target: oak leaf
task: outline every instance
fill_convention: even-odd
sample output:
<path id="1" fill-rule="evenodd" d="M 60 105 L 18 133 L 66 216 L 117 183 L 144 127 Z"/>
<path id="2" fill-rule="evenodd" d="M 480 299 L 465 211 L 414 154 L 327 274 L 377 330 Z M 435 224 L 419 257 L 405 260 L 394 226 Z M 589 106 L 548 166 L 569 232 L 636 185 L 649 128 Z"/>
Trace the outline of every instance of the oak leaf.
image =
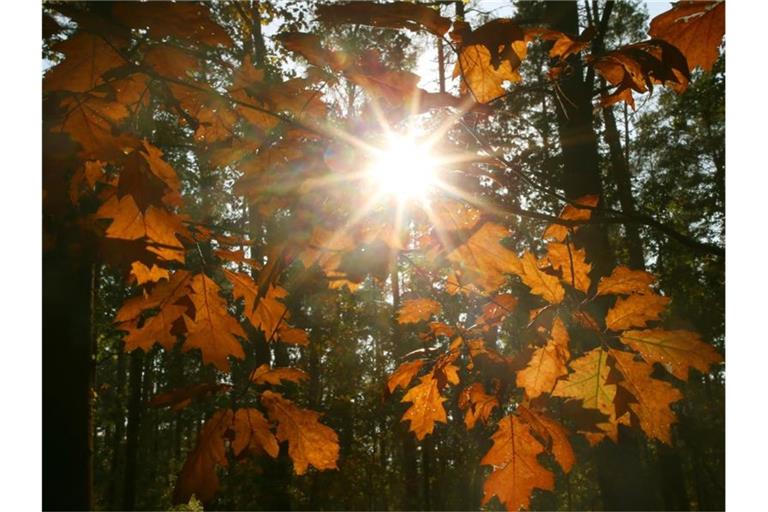
<path id="1" fill-rule="evenodd" d="M 223 28 L 212 21 L 208 7 L 194 2 L 169 3 L 163 2 L 148 2 L 140 3 L 116 2 L 113 8 L 114 17 L 127 25 L 136 28 L 146 28 L 150 36 L 156 39 L 160 39 L 170 36 L 196 42 L 201 42 L 213 46 L 220 44 L 227 47 L 232 45 L 232 41 Z"/>
<path id="2" fill-rule="evenodd" d="M 439 314 L 442 310 L 440 303 L 434 300 L 425 298 L 411 299 L 404 301 L 398 311 L 398 321 L 400 324 L 415 323 L 422 321 L 429 320 L 432 315 Z"/>
<path id="3" fill-rule="evenodd" d="M 270 419 L 277 423 L 277 440 L 288 442 L 288 453 L 293 461 L 295 474 L 300 475 L 305 473 L 310 465 L 319 470 L 336 469 L 339 452 L 338 437 L 334 431 L 318 421 L 320 413 L 297 407 L 294 403 L 277 393 L 267 390 L 262 393 L 261 402 L 266 408 Z"/>
<path id="4" fill-rule="evenodd" d="M 464 421 L 467 429 L 469 430 L 473 429 L 479 419 L 484 424 L 486 424 L 493 410 L 499 406 L 498 400 L 494 395 L 490 395 L 486 393 L 482 383 L 476 382 L 470 386 L 466 387 L 459 396 L 459 407 L 465 411 Z"/>
<path id="5" fill-rule="evenodd" d="M 652 293 L 650 286 L 655 282 L 655 277 L 650 273 L 640 270 L 632 270 L 625 266 L 619 266 L 613 269 L 611 276 L 601 278 L 598 284 L 597 295 L 618 294 L 647 294 Z"/>
<path id="6" fill-rule="evenodd" d="M 233 453 L 237 457 L 246 451 L 252 454 L 266 453 L 273 458 L 277 457 L 279 453 L 279 446 L 276 438 L 270 429 L 270 426 L 266 419 L 260 411 L 254 408 L 241 408 L 234 413 L 233 423 L 234 437 L 231 444 Z"/>
<path id="7" fill-rule="evenodd" d="M 138 348 L 148 352 L 157 341 L 166 351 L 171 351 L 176 343 L 177 338 L 173 331 L 173 326 L 184 314 L 187 308 L 183 306 L 169 304 L 161 308 L 157 314 L 146 319 L 140 327 L 129 325 L 123 328 L 127 331 L 127 335 L 123 338 L 125 351 L 130 352 Z"/>
<path id="8" fill-rule="evenodd" d="M 562 274 L 562 280 L 575 288 L 583 292 L 588 292 L 591 282 L 589 275 L 592 266 L 586 262 L 586 250 L 574 248 L 573 244 L 567 243 L 550 242 L 547 246 L 547 259 L 555 269 L 559 270 Z"/>
<path id="9" fill-rule="evenodd" d="M 521 263 L 517 255 L 500 243 L 502 239 L 510 236 L 508 230 L 499 224 L 486 222 L 470 236 L 465 243 L 457 247 L 446 256 L 448 260 L 460 265 L 469 274 L 468 278 L 487 292 L 493 292 L 506 282 L 506 273 L 517 273 L 522 270 Z"/>
<path id="10" fill-rule="evenodd" d="M 346 3 L 329 5 L 320 5 L 317 9 L 318 19 L 323 22 L 331 24 L 360 24 L 397 29 L 404 28 L 415 31 L 422 28 L 440 37 L 446 33 L 451 25 L 450 19 L 440 16 L 439 12 L 426 5 L 400 1 L 384 4 L 368 1 L 358 1 Z"/>
<path id="11" fill-rule="evenodd" d="M 195 308 L 194 318 L 184 315 L 185 322 L 188 332 L 183 348 L 186 351 L 197 348 L 201 350 L 204 364 L 211 363 L 224 372 L 229 370 L 228 355 L 241 359 L 245 357 L 242 346 L 236 337 L 246 338 L 246 334 L 236 319 L 229 315 L 226 302 L 219 294 L 219 286 L 204 274 L 198 274 L 191 280 L 189 285 L 192 292 L 188 295 Z"/>
<path id="12" fill-rule="evenodd" d="M 266 363 L 261 365 L 252 372 L 249 379 L 256 384 L 266 384 L 279 385 L 284 381 L 297 383 L 309 377 L 304 371 L 294 368 L 285 367 L 283 368 L 271 368 Z"/>
<path id="13" fill-rule="evenodd" d="M 497 496 L 509 511 L 516 511 L 523 507 L 528 508 L 533 489 L 554 490 L 554 475 L 538 462 L 537 457 L 544 451 L 544 447 L 531 433 L 531 427 L 516 416 L 509 415 L 499 421 L 498 428 L 492 437 L 493 445 L 481 461 L 481 465 L 490 465 L 494 470 L 486 480 L 483 487 L 484 495 L 482 503 L 487 504 L 493 496 Z"/>
<path id="14" fill-rule="evenodd" d="M 658 320 L 660 316 L 670 301 L 669 297 L 661 296 L 654 294 L 646 294 L 644 295 L 631 295 L 627 297 L 620 297 L 606 315 L 606 328 L 610 330 L 618 331 L 634 327 L 643 327 L 649 321 Z"/>
<path id="15" fill-rule="evenodd" d="M 568 398 L 580 400 L 584 408 L 597 410 L 610 417 L 615 413 L 614 401 L 616 394 L 616 385 L 608 381 L 610 370 L 608 363 L 608 352 L 598 347 L 569 363 L 573 371 L 566 379 L 558 381 L 553 391 L 552 396 Z"/>
<path id="16" fill-rule="evenodd" d="M 559 219 L 571 221 L 585 221 L 590 219 L 592 214 L 592 208 L 596 207 L 599 201 L 599 196 L 595 195 L 585 195 L 573 201 L 574 204 L 568 204 L 564 207 L 559 215 Z M 553 224 L 547 227 L 542 238 L 561 242 L 565 240 L 569 232 L 569 228 L 561 224 Z M 579 226 L 575 226 L 570 229 L 577 230 Z M 583 206 L 588 208 L 581 208 L 578 206 Z"/>
<path id="17" fill-rule="evenodd" d="M 208 502 L 213 498 L 219 487 L 219 481 L 215 466 L 226 466 L 228 463 L 226 455 L 225 437 L 230 427 L 233 417 L 232 410 L 217 410 L 201 429 L 196 446 L 186 459 L 176 483 L 173 496 L 173 503 L 187 503 L 194 493 L 202 502 Z"/>
<path id="18" fill-rule="evenodd" d="M 610 353 L 615 360 L 615 368 L 621 373 L 623 380 L 619 381 L 618 385 L 630 392 L 635 400 L 628 404 L 629 409 L 636 415 L 640 426 L 648 436 L 659 440 L 667 444 L 671 444 L 670 428 L 672 424 L 676 422 L 676 416 L 670 408 L 670 404 L 683 398 L 683 394 L 679 390 L 667 382 L 651 378 L 653 367 L 649 364 L 642 361 L 634 361 L 634 354 L 611 349 Z"/>
<path id="19" fill-rule="evenodd" d="M 414 432 L 418 440 L 422 440 L 427 435 L 434 431 L 435 422 L 447 423 L 446 413 L 443 404 L 447 399 L 440 394 L 438 387 L 438 380 L 431 371 L 430 373 L 420 378 L 421 383 L 413 387 L 406 393 L 400 402 L 412 402 L 412 406 L 404 413 L 401 421 L 410 421 L 410 431 Z"/>
<path id="20" fill-rule="evenodd" d="M 65 59 L 46 73 L 43 82 L 45 92 L 60 90 L 83 93 L 88 92 L 104 82 L 103 74 L 126 63 L 118 52 L 101 36 L 85 32 L 78 32 L 69 38 L 55 45 L 52 49 L 65 55 Z"/>
<path id="21" fill-rule="evenodd" d="M 516 409 L 522 420 L 530 425 L 534 434 L 545 444 L 545 448 L 552 453 L 555 459 L 566 474 L 572 469 L 575 460 L 575 456 L 570 442 L 568 438 L 568 433 L 562 425 L 542 412 L 536 411 L 521 405 Z"/>
<path id="22" fill-rule="evenodd" d="M 544 393 L 548 393 L 553 390 L 558 379 L 563 376 L 568 374 L 566 363 L 570 358 L 570 353 L 568 348 L 569 338 L 568 333 L 561 319 L 556 317 L 551 330 L 551 335 L 545 346 L 536 348 L 527 367 L 517 373 L 516 382 L 517 386 L 525 389 L 527 396 L 532 399 Z"/>
<path id="23" fill-rule="evenodd" d="M 119 323 L 132 321 L 138 318 L 143 311 L 154 308 L 162 308 L 174 304 L 188 293 L 189 289 L 189 284 L 193 276 L 192 274 L 184 270 L 178 270 L 173 273 L 168 281 L 161 282 L 153 286 L 149 292 L 136 297 L 131 298 L 125 301 L 116 314 L 115 321 Z"/>
<path id="24" fill-rule="evenodd" d="M 151 268 L 145 265 L 140 261 L 134 261 L 131 266 L 131 273 L 136 279 L 136 283 L 139 285 L 152 282 L 156 282 L 162 279 L 169 279 L 170 275 L 168 269 L 159 267 L 153 263 Z"/>
<path id="25" fill-rule="evenodd" d="M 414 377 L 418 372 L 424 363 L 424 360 L 421 359 L 402 363 L 392 374 L 387 381 L 387 387 L 390 393 L 392 393 L 399 387 L 406 389 Z"/>
<path id="26" fill-rule="evenodd" d="M 80 157 L 86 159 L 112 161 L 120 159 L 124 154 L 126 149 L 136 147 L 139 143 L 138 139 L 126 133 L 113 134 L 113 130 L 130 114 L 123 104 L 101 98 L 88 96 L 78 98 L 68 97 L 61 101 L 61 105 L 66 111 L 64 117 L 54 130 L 66 133 L 81 146 Z"/>
<path id="27" fill-rule="evenodd" d="M 149 405 L 156 408 L 163 407 L 169 407 L 175 412 L 182 410 L 194 400 L 202 397 L 231 389 L 231 385 L 223 384 L 199 383 L 157 394 L 149 401 Z"/>
<path id="28" fill-rule="evenodd" d="M 719 48 L 725 32 L 725 1 L 706 2 L 702 1 L 681 1 L 674 4 L 671 9 L 657 16 L 651 20 L 649 33 L 652 37 L 662 39 L 678 48 L 685 57 L 690 71 L 698 66 L 709 72 L 719 55 Z"/>
<path id="29" fill-rule="evenodd" d="M 522 282 L 530 288 L 531 293 L 538 295 L 553 305 L 561 302 L 565 296 L 565 291 L 557 277 L 548 274 L 539 269 L 538 262 L 531 252 L 526 252 L 520 260 L 520 267 L 519 271 L 515 273 L 520 276 Z"/>
<path id="30" fill-rule="evenodd" d="M 690 368 L 694 368 L 703 373 L 708 372 L 711 365 L 721 362 L 722 358 L 712 345 L 703 342 L 697 333 L 685 330 L 674 330 L 650 329 L 648 330 L 629 330 L 622 333 L 619 338 L 622 342 L 638 352 L 648 363 L 659 363 L 668 371 L 681 380 L 687 380 Z"/>

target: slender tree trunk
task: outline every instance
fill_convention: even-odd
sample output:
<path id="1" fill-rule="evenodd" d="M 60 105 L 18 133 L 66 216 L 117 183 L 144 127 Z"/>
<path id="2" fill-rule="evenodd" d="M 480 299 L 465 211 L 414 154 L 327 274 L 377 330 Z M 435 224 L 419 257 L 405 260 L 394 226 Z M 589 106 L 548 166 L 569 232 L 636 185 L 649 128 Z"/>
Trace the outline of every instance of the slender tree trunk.
<path id="1" fill-rule="evenodd" d="M 142 400 L 142 384 L 143 362 L 144 356 L 143 351 L 136 349 L 131 353 L 130 370 L 130 391 L 128 407 L 128 414 L 126 432 L 125 467 L 122 510 L 134 510 L 136 501 L 136 474 L 138 455 Z"/>
<path id="2" fill-rule="evenodd" d="M 125 430 L 124 427 L 125 418 L 123 405 L 124 389 L 126 377 L 126 358 L 122 342 L 120 342 L 117 357 L 117 379 L 115 389 L 115 396 L 116 402 L 114 413 L 114 418 L 115 427 L 111 442 L 111 449 L 110 476 L 106 492 L 105 503 L 112 509 L 118 510 L 121 506 L 118 502 L 120 464 L 123 459 L 122 445 Z"/>

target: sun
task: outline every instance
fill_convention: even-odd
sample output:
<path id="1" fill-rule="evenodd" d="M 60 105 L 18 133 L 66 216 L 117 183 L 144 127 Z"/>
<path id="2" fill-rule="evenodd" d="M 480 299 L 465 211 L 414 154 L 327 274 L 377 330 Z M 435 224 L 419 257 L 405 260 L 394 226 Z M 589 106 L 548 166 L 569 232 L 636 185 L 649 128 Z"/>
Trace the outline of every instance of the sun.
<path id="1" fill-rule="evenodd" d="M 437 184 L 437 157 L 431 153 L 430 148 L 413 137 L 390 135 L 384 147 L 379 148 L 372 152 L 371 161 L 366 173 L 369 179 L 379 194 L 395 198 L 401 201 L 425 199 Z"/>

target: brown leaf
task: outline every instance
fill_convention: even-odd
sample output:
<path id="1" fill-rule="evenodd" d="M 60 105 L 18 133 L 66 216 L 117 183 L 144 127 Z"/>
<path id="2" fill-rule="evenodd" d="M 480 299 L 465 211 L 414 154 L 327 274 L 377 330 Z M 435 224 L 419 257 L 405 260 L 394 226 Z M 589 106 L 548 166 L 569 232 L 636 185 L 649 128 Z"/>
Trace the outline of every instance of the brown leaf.
<path id="1" fill-rule="evenodd" d="M 401 324 L 414 323 L 429 320 L 431 316 L 439 314 L 442 310 L 441 304 L 432 299 L 420 298 L 418 299 L 410 299 L 404 301 L 398 311 L 398 322 Z"/>
<path id="2" fill-rule="evenodd" d="M 207 44 L 213 46 L 221 44 L 228 47 L 232 45 L 232 41 L 223 28 L 212 21 L 208 7 L 195 2 L 147 2 L 139 3 L 117 2 L 113 8 L 113 13 L 116 19 L 129 26 L 136 28 L 147 28 L 150 36 L 156 39 L 162 39 L 168 36 Z"/>
<path id="3" fill-rule="evenodd" d="M 615 359 L 615 367 L 622 375 L 624 379 L 618 383 L 634 396 L 635 402 L 629 404 L 629 408 L 638 418 L 640 426 L 649 437 L 655 438 L 667 444 L 671 444 L 670 428 L 672 424 L 676 422 L 676 416 L 670 408 L 670 404 L 683 398 L 682 392 L 667 382 L 651 378 L 653 367 L 642 361 L 635 361 L 633 354 L 612 349 L 610 353 Z"/>
<path id="4" fill-rule="evenodd" d="M 655 282 L 655 277 L 651 274 L 641 270 L 632 270 L 625 266 L 617 266 L 613 271 L 611 275 L 607 277 L 603 277 L 598 284 L 597 295 L 618 294 L 646 294 L 653 293 L 649 286 Z"/>
<path id="5" fill-rule="evenodd" d="M 260 411 L 254 408 L 241 408 L 234 413 L 233 423 L 234 437 L 232 441 L 232 451 L 236 457 L 246 451 L 252 454 L 266 453 L 273 458 L 277 458 L 279 451 L 279 446 L 277 440 L 272 432 L 266 419 Z"/>
<path id="6" fill-rule="evenodd" d="M 151 288 L 148 294 L 143 294 L 126 300 L 118 311 L 116 315 L 115 321 L 119 323 L 131 321 L 137 319 L 143 311 L 154 308 L 162 308 L 175 303 L 189 292 L 189 283 L 193 275 L 184 270 L 178 270 L 173 273 L 168 281 L 159 283 Z"/>
<path id="7" fill-rule="evenodd" d="M 450 19 L 440 16 L 438 11 L 428 6 L 415 3 L 399 1 L 384 4 L 368 1 L 357 1 L 342 4 L 320 5 L 317 9 L 318 19 L 323 22 L 331 24 L 360 24 L 397 29 L 404 28 L 415 31 L 424 29 L 438 36 L 442 36 L 447 32 L 451 25 Z"/>
<path id="8" fill-rule="evenodd" d="M 266 408 L 270 419 L 277 422 L 277 440 L 288 442 L 288 453 L 293 461 L 295 474 L 300 475 L 305 474 L 310 464 L 318 470 L 333 469 L 338 469 L 336 464 L 339 453 L 338 437 L 334 431 L 318 421 L 320 414 L 314 411 L 299 408 L 292 402 L 281 395 L 267 390 L 262 393 L 261 402 Z"/>
<path id="9" fill-rule="evenodd" d="M 163 407 L 170 407 L 173 411 L 177 412 L 183 409 L 195 399 L 231 389 L 231 386 L 224 384 L 199 383 L 157 394 L 149 401 L 149 405 L 156 408 Z"/>
<path id="10" fill-rule="evenodd" d="M 62 90 L 81 93 L 90 91 L 100 84 L 104 83 L 103 74 L 126 63 L 118 52 L 106 41 L 100 36 L 85 32 L 78 32 L 69 38 L 55 45 L 52 49 L 65 55 L 64 61 L 47 71 L 43 81 L 43 91 L 48 92 L 58 90 Z"/>
<path id="11" fill-rule="evenodd" d="M 657 16 L 651 21 L 649 33 L 652 37 L 662 39 L 678 48 L 687 59 L 688 69 L 693 70 L 697 65 L 706 71 L 710 70 L 719 56 L 719 48 L 725 32 L 725 1 L 706 2 L 702 1 L 681 1 L 674 4 L 671 9 Z"/>
<path id="12" fill-rule="evenodd" d="M 236 319 L 229 315 L 226 302 L 219 294 L 219 288 L 217 284 L 204 274 L 198 274 L 191 281 L 189 285 L 192 291 L 189 297 L 195 307 L 194 319 L 184 315 L 185 322 L 188 332 L 183 348 L 185 352 L 198 347 L 201 351 L 204 364 L 212 363 L 219 369 L 223 371 L 229 371 L 229 363 L 226 357 L 231 356 L 241 359 L 245 357 L 242 347 L 236 336 L 247 338 L 245 333 Z"/>
<path id="13" fill-rule="evenodd" d="M 148 352 L 157 341 L 166 351 L 171 351 L 176 343 L 177 339 L 173 331 L 173 326 L 185 313 L 187 307 L 168 304 L 163 307 L 157 314 L 146 319 L 141 327 L 132 326 L 122 327 L 127 331 L 127 335 L 123 338 L 125 351 L 130 352 L 138 348 Z"/>
<path id="14" fill-rule="evenodd" d="M 459 397 L 459 407 L 465 411 L 464 421 L 467 429 L 472 430 L 479 419 L 485 425 L 486 424 L 494 408 L 499 407 L 499 403 L 496 397 L 486 393 L 482 383 L 476 382 L 464 389 Z"/>
<path id="15" fill-rule="evenodd" d="M 173 503 L 187 503 L 194 493 L 203 503 L 212 500 L 219 487 L 219 481 L 215 466 L 227 466 L 228 462 L 225 451 L 225 436 L 231 425 L 233 417 L 232 410 L 217 410 L 208 420 L 200 431 L 196 446 L 188 456 L 177 480 L 173 496 Z"/>
<path id="16" fill-rule="evenodd" d="M 483 505 L 487 504 L 493 496 L 497 496 L 509 511 L 516 511 L 523 507 L 528 509 L 533 489 L 554 490 L 554 475 L 539 464 L 537 457 L 544 451 L 544 447 L 531 434 L 530 426 L 524 423 L 516 416 L 505 416 L 499 423 L 497 430 L 492 437 L 493 445 L 481 461 L 481 465 L 490 465 L 494 470 L 486 480 L 483 487 L 484 492 Z"/>
<path id="17" fill-rule="evenodd" d="M 280 385 L 284 381 L 297 383 L 309 377 L 304 371 L 294 368 L 271 368 L 265 363 L 260 366 L 251 373 L 250 380 L 256 384 L 263 384 Z"/>
<path id="18" fill-rule="evenodd" d="M 563 376 L 569 374 L 566 365 L 571 356 L 568 348 L 569 338 L 568 333 L 562 321 L 558 316 L 554 321 L 551 332 L 551 336 L 546 345 L 535 350 L 527 367 L 517 373 L 516 382 L 517 386 L 525 389 L 527 397 L 533 399 L 544 393 L 549 393 L 553 390 L 558 379 Z"/>
<path id="19" fill-rule="evenodd" d="M 66 111 L 66 115 L 54 130 L 66 133 L 81 146 L 80 157 L 85 159 L 111 161 L 120 159 L 127 149 L 136 147 L 139 143 L 138 139 L 128 134 L 113 134 L 113 129 L 130 114 L 123 104 L 95 97 L 82 97 L 78 99 L 69 97 L 62 100 L 61 105 Z"/>
<path id="20" fill-rule="evenodd" d="M 669 297 L 660 296 L 655 294 L 646 294 L 644 295 L 631 295 L 627 297 L 620 297 L 606 315 L 606 328 L 610 330 L 618 331 L 634 327 L 643 327 L 649 321 L 658 320 L 660 316 L 670 301 Z"/>
<path id="21" fill-rule="evenodd" d="M 392 374 L 387 381 L 387 387 L 390 393 L 393 393 L 398 386 L 405 390 L 423 365 L 424 361 L 420 359 L 418 360 L 403 362 Z"/>
<path id="22" fill-rule="evenodd" d="M 434 376 L 434 372 L 420 377 L 421 383 L 411 388 L 400 402 L 412 402 L 412 406 L 404 413 L 401 421 L 410 421 L 409 430 L 415 433 L 417 439 L 421 440 L 427 435 L 434 431 L 435 422 L 447 423 L 446 413 L 442 403 L 448 399 L 441 396 L 438 387 L 438 381 Z"/>
<path id="23" fill-rule="evenodd" d="M 681 380 L 687 380 L 690 368 L 695 368 L 703 373 L 708 372 L 711 365 L 722 362 L 722 358 L 712 345 L 702 342 L 698 334 L 692 331 L 680 330 L 673 330 L 652 329 L 648 330 L 632 330 L 623 332 L 619 338 L 622 342 L 638 352 L 649 363 L 659 363 L 668 371 Z"/>

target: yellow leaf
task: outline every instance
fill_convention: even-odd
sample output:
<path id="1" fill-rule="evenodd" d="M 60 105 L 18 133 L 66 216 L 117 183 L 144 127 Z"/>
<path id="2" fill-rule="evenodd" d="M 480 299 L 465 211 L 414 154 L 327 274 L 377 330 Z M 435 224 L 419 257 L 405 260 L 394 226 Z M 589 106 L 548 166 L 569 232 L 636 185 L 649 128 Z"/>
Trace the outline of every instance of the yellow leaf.
<path id="1" fill-rule="evenodd" d="M 447 400 L 439 394 L 437 378 L 431 373 L 420 378 L 421 383 L 411 388 L 403 398 L 401 402 L 412 402 L 412 406 L 404 414 L 401 421 L 410 421 L 410 430 L 415 433 L 417 439 L 421 440 L 427 435 L 434 431 L 435 422 L 447 423 L 446 413 L 442 403 Z"/>
<path id="2" fill-rule="evenodd" d="M 502 245 L 500 241 L 510 235 L 508 230 L 499 224 L 486 222 L 463 244 L 447 255 L 447 259 L 462 266 L 466 272 L 468 280 L 473 282 L 487 292 L 493 292 L 506 282 L 505 273 L 518 273 L 522 267 L 520 261 L 515 253 Z"/>
<path id="3" fill-rule="evenodd" d="M 588 208 L 580 208 L 571 204 L 567 204 L 560 213 L 559 218 L 564 220 L 577 221 L 585 221 L 590 219 L 592 214 L 592 210 Z M 552 224 L 544 231 L 543 238 L 560 242 L 564 241 L 569 232 L 568 227 L 560 224 Z M 599 196 L 595 195 L 588 195 L 578 198 L 572 202 L 578 205 L 592 207 L 596 207 L 599 201 Z M 577 231 L 578 226 L 572 228 Z"/>
<path id="4" fill-rule="evenodd" d="M 611 275 L 607 277 L 603 277 L 598 284 L 597 295 L 618 294 L 646 294 L 653 293 L 649 286 L 655 282 L 655 277 L 650 273 L 640 270 L 632 270 L 625 266 L 618 266 L 613 271 Z"/>
<path id="5" fill-rule="evenodd" d="M 526 252 L 520 260 L 520 267 L 517 273 L 520 277 L 523 283 L 529 287 L 532 293 L 540 296 L 552 304 L 557 304 L 561 302 L 565 295 L 565 291 L 557 277 L 542 272 L 539 268 L 535 257 L 530 252 Z"/>
<path id="6" fill-rule="evenodd" d="M 671 300 L 667 297 L 652 294 L 644 295 L 631 295 L 625 298 L 619 298 L 614 305 L 608 312 L 606 316 L 606 328 L 610 330 L 618 331 L 634 327 L 643 327 L 648 321 L 657 320 Z"/>
<path id="7" fill-rule="evenodd" d="M 527 396 L 532 399 L 537 397 L 543 393 L 548 393 L 552 391 L 558 379 L 563 376 L 569 374 L 565 363 L 571 358 L 568 348 L 569 338 L 568 333 L 560 317 L 554 319 L 550 338 L 546 345 L 535 350 L 527 367 L 517 373 L 516 382 L 517 386 L 525 389 Z"/>
<path id="8" fill-rule="evenodd" d="M 621 334 L 620 339 L 623 343 L 640 353 L 643 358 L 650 363 L 659 363 L 668 371 L 681 380 L 687 380 L 690 368 L 695 368 L 705 374 L 711 365 L 721 362 L 722 358 L 712 345 L 702 342 L 698 334 L 694 332 L 685 330 L 675 330 L 651 329 L 649 330 L 634 330 L 626 331 Z"/>

